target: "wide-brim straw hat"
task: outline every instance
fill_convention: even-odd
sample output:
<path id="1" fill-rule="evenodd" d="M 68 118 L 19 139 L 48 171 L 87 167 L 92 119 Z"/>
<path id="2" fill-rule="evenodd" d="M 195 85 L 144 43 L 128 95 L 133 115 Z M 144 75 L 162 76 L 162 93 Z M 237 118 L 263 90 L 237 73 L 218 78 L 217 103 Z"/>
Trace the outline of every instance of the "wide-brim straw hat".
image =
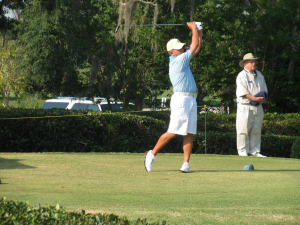
<path id="1" fill-rule="evenodd" d="M 248 54 L 244 55 L 242 62 L 241 60 L 239 64 L 241 68 L 242 67 L 243 69 L 244 65 L 244 62 L 248 60 L 255 60 L 259 58 L 255 58 L 252 53 L 246 53 Z"/>
<path id="2" fill-rule="evenodd" d="M 171 39 L 167 44 L 167 50 L 168 52 L 174 49 L 179 50 L 185 45 L 185 43 L 181 43 L 178 39 Z"/>

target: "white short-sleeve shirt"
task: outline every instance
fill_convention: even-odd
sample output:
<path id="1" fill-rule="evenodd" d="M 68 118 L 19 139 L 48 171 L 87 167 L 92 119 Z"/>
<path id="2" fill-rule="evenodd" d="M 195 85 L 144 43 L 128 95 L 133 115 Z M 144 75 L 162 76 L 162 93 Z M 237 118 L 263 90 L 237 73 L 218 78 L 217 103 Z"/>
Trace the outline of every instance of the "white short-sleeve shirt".
<path id="1" fill-rule="evenodd" d="M 256 74 L 246 69 L 243 69 L 238 75 L 236 81 L 237 87 L 236 89 L 237 103 L 247 104 L 251 101 L 244 96 L 247 94 L 256 95 L 258 92 L 263 91 L 268 92 L 264 77 L 260 72 L 256 70 Z"/>

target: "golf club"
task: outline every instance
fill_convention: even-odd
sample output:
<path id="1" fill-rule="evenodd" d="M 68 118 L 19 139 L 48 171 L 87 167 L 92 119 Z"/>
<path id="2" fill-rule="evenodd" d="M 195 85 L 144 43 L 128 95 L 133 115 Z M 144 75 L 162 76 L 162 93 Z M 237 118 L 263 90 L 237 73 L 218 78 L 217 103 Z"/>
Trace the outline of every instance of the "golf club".
<path id="1" fill-rule="evenodd" d="M 115 30 L 114 33 L 117 33 L 120 27 L 139 27 L 154 26 L 182 26 L 187 24 L 143 24 L 141 25 L 118 25 Z"/>

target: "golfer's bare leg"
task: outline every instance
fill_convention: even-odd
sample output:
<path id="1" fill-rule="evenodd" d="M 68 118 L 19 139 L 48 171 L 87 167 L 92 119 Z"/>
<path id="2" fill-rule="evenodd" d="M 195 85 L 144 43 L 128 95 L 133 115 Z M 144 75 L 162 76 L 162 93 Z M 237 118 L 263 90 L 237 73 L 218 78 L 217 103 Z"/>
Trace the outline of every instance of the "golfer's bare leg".
<path id="1" fill-rule="evenodd" d="M 191 153 L 192 152 L 193 142 L 193 134 L 188 133 L 185 137 L 184 135 L 183 145 L 184 161 L 185 162 L 189 162 Z"/>
<path id="2" fill-rule="evenodd" d="M 161 137 L 160 137 L 152 151 L 152 153 L 155 157 L 156 155 L 160 150 L 161 149 L 171 140 L 175 137 L 176 137 L 176 134 L 172 134 L 172 133 L 167 132 L 163 134 L 162 133 Z"/>

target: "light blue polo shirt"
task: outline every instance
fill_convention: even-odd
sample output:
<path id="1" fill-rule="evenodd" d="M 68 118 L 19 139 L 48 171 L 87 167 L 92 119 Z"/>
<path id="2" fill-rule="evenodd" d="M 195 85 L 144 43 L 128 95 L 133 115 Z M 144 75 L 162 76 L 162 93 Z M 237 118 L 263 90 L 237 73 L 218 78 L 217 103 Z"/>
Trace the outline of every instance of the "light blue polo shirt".
<path id="1" fill-rule="evenodd" d="M 168 57 L 170 58 L 169 69 L 169 75 L 171 82 L 173 86 L 173 92 L 175 92 L 196 93 L 197 89 L 196 84 L 189 65 L 190 61 L 192 57 L 190 50 L 187 50 L 187 51 L 183 53 L 176 57 L 172 56 Z"/>

